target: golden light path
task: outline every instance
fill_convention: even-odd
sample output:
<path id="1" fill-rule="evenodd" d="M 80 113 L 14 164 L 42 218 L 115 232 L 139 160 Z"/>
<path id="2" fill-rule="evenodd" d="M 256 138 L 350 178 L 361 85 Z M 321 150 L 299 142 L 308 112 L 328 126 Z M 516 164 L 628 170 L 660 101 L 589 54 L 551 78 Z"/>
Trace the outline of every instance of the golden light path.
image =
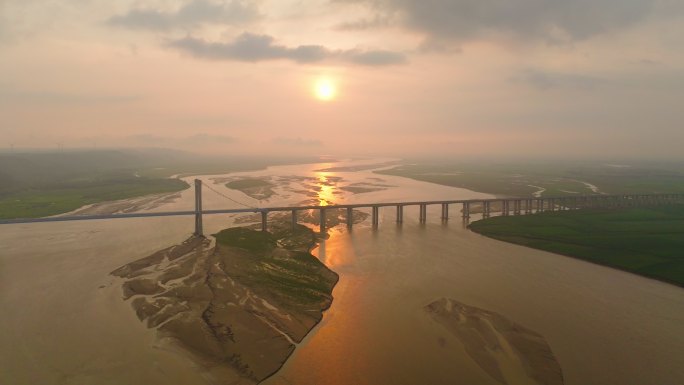
<path id="1" fill-rule="evenodd" d="M 335 188 L 328 179 L 331 173 L 322 172 L 317 174 L 318 181 L 318 185 L 319 189 L 317 197 L 320 206 L 326 206 L 330 205 L 334 203 L 335 192 Z"/>

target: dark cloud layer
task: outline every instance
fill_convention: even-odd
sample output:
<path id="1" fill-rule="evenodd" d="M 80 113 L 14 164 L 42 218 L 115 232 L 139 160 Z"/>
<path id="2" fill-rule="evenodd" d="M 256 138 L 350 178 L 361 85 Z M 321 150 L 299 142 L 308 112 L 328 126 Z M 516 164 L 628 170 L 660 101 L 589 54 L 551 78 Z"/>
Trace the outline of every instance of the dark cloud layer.
<path id="1" fill-rule="evenodd" d="M 255 20 L 259 17 L 259 12 L 255 5 L 248 2 L 239 0 L 216 2 L 205 0 L 194 0 L 171 12 L 167 12 L 151 9 L 134 9 L 123 15 L 118 15 L 109 19 L 107 23 L 111 25 L 135 29 L 166 30 L 176 28 L 191 27 L 206 23 L 240 24 Z"/>
<path id="2" fill-rule="evenodd" d="M 189 36 L 181 39 L 168 41 L 168 46 L 175 48 L 200 58 L 219 60 L 229 60 L 253 62 L 284 59 L 302 63 L 310 63 L 326 61 L 338 61 L 370 66 L 380 66 L 404 63 L 406 59 L 403 54 L 395 52 L 382 50 L 362 50 L 358 49 L 344 50 L 332 50 L 320 45 L 302 45 L 291 47 L 277 44 L 273 36 L 248 33 L 243 33 L 231 42 L 224 43 L 220 42 L 210 42 Z"/>
<path id="3" fill-rule="evenodd" d="M 527 84 L 539 89 L 544 90 L 562 88 L 587 89 L 592 89 L 602 84 L 607 83 L 605 79 L 582 74 L 562 73 L 545 71 L 538 69 L 526 69 L 519 72 L 516 76 L 512 77 L 511 81 Z"/>
<path id="4" fill-rule="evenodd" d="M 339 2 L 356 3 L 366 3 L 380 13 L 399 15 L 395 19 L 403 25 L 425 33 L 432 39 L 464 40 L 500 35 L 529 40 L 563 41 L 582 40 L 606 32 L 627 27 L 649 16 L 659 0 L 519 0 L 513 1 L 491 0 L 335 0 Z"/>

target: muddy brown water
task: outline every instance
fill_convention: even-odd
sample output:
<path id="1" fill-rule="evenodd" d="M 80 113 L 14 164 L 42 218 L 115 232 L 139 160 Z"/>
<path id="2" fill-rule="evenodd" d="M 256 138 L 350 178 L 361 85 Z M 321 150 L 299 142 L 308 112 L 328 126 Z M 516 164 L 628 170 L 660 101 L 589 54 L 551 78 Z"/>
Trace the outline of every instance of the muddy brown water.
<path id="1" fill-rule="evenodd" d="M 566 384 L 676 384 L 684 382 L 684 290 L 667 284 L 569 258 L 492 240 L 466 230 L 458 217 L 445 224 L 439 223 L 439 207 L 430 208 L 426 225 L 417 224 L 417 208 L 406 208 L 404 226 L 395 225 L 393 208 L 382 209 L 379 230 L 372 230 L 367 221 L 350 231 L 337 227 L 314 253 L 340 275 L 332 306 L 325 314 L 322 322 L 304 339 L 282 369 L 264 384 L 498 384 L 467 355 L 459 340 L 424 313 L 425 305 L 444 297 L 496 313 L 544 337 L 560 365 Z M 122 301 L 120 281 L 108 274 L 114 269 L 165 247 L 182 242 L 192 231 L 192 217 L 179 217 L 2 226 L 0 230 L 0 384 L 119 384 L 123 383 L 172 384 L 229 383 L 230 372 L 208 371 L 166 341 L 160 340 L 137 319 L 128 302 Z M 474 198 L 486 195 L 394 177 L 381 176 L 384 184 L 395 186 L 382 191 L 354 195 L 337 189 L 349 184 L 369 181 L 378 176 L 366 171 L 325 173 L 315 172 L 326 165 L 281 166 L 243 175 L 272 176 L 280 186 L 269 202 L 258 202 L 234 190 L 219 190 L 242 202 L 263 206 L 291 204 L 310 199 L 349 203 L 411 199 Z M 192 191 L 185 191 L 175 202 L 167 202 L 150 210 L 174 210 L 192 207 Z M 231 225 L 233 216 L 205 217 L 208 233 Z M 239 207 L 219 196 L 204 192 L 207 208 Z M 320 183 L 329 176 L 342 177 L 342 181 Z"/>

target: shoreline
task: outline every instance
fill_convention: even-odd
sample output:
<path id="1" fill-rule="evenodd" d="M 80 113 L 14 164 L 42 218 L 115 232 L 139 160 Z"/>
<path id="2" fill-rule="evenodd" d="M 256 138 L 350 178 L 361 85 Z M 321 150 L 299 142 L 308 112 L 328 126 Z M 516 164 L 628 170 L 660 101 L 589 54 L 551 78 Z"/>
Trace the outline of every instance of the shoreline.
<path id="1" fill-rule="evenodd" d="M 578 248 L 582 247 L 585 248 L 590 246 L 582 243 L 575 243 L 568 241 L 560 241 L 556 240 L 552 237 L 535 237 L 530 235 L 522 236 L 518 236 L 512 233 L 506 234 L 493 232 L 491 229 L 487 230 L 481 222 L 485 221 L 496 220 L 503 217 L 494 217 L 475 221 L 468 225 L 468 229 L 472 232 L 488 238 L 503 242 L 549 253 L 567 258 L 571 258 L 596 265 L 628 273 L 659 282 L 675 286 L 680 288 L 684 288 L 684 282 L 681 278 L 677 280 L 651 273 L 637 271 L 624 266 L 621 266 L 615 263 L 620 262 L 619 258 L 625 258 L 631 255 L 626 253 L 619 255 L 617 260 L 605 260 L 591 259 L 578 253 L 567 252 L 557 249 L 565 245 Z M 588 215 L 592 213 L 629 213 L 632 209 L 623 209 L 621 210 L 606 210 L 587 212 L 583 212 Z M 599 246 L 595 246 L 593 250 L 597 253 L 601 253 L 608 254 L 616 251 L 615 249 L 603 248 Z M 546 248 L 539 245 L 535 246 L 530 242 L 539 242 L 546 245 Z M 555 213 L 555 216 L 560 216 L 566 212 Z M 547 213 L 540 213 L 535 215 L 550 215 Z M 514 218 L 521 218 L 527 216 L 511 217 Z M 517 243 L 514 239 L 518 239 Z"/>
<path id="2" fill-rule="evenodd" d="M 209 373 L 213 373 L 225 380 L 235 380 L 259 383 L 277 373 L 293 353 L 297 346 L 320 322 L 333 301 L 332 291 L 340 277 L 310 253 L 318 241 L 314 232 L 302 225 L 295 231 L 274 228 L 270 234 L 239 227 L 222 230 L 211 238 L 191 237 L 181 244 L 164 249 L 112 271 L 112 275 L 122 278 L 123 299 L 131 304 L 140 321 L 157 332 L 157 340 L 168 340 L 185 352 Z"/>

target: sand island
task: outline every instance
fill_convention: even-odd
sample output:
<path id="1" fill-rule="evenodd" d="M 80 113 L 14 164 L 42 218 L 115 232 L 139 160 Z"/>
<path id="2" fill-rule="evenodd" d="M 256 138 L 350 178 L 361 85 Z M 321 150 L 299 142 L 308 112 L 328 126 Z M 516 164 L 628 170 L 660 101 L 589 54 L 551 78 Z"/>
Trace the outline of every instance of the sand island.
<path id="1" fill-rule="evenodd" d="M 449 298 L 442 298 L 427 305 L 424 309 L 432 318 L 460 340 L 467 354 L 478 366 L 499 383 L 511 385 L 562 385 L 564 382 L 561 368 L 545 339 L 539 334 L 516 323 L 497 313 L 464 304 Z"/>
<path id="2" fill-rule="evenodd" d="M 333 288 L 338 280 L 338 275 L 330 270 L 309 252 L 316 242 L 315 233 L 306 226 L 275 225 L 269 233 L 242 227 L 226 229 L 214 235 L 215 240 L 202 237 L 191 237 L 181 244 L 167 248 L 116 269 L 112 274 L 124 279 L 123 286 L 124 299 L 129 300 L 139 319 L 158 331 L 158 337 L 171 340 L 194 358 L 210 373 L 232 372 L 239 382 L 246 384 L 259 382 L 276 372 L 306 335 L 322 319 L 322 312 L 331 305 Z"/>

